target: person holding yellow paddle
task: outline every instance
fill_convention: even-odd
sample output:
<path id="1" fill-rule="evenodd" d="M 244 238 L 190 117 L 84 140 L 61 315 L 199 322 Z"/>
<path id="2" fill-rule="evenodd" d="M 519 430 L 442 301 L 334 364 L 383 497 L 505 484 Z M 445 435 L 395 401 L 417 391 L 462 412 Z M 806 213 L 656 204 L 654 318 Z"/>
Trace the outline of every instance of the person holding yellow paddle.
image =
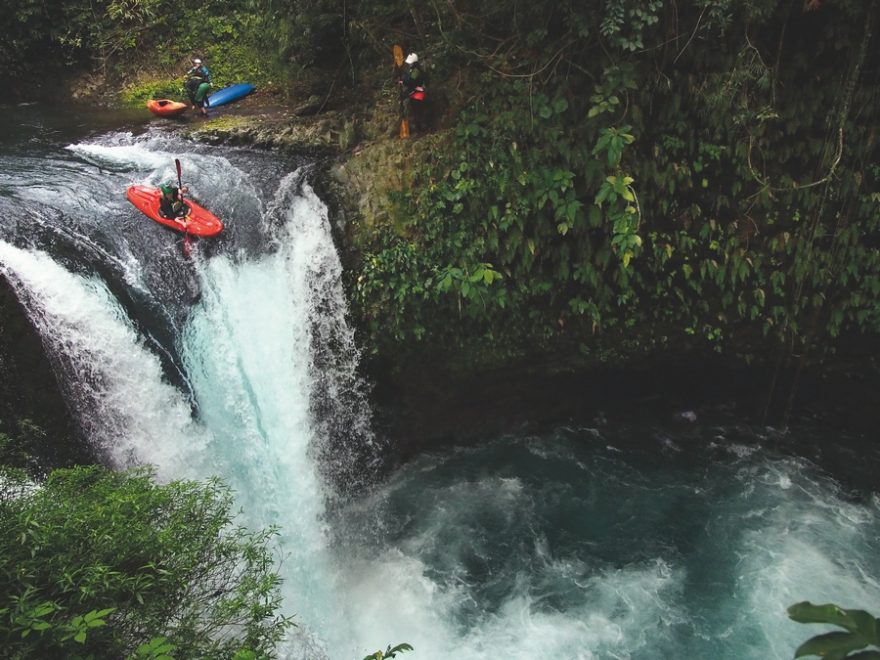
<path id="1" fill-rule="evenodd" d="M 422 118 L 422 111 L 426 96 L 425 81 L 425 75 L 416 53 L 411 53 L 404 58 L 402 48 L 398 45 L 394 45 L 394 53 L 395 63 L 400 75 L 398 82 L 400 86 L 401 122 L 400 127 L 400 138 L 406 138 L 413 132 L 424 130 Z"/>

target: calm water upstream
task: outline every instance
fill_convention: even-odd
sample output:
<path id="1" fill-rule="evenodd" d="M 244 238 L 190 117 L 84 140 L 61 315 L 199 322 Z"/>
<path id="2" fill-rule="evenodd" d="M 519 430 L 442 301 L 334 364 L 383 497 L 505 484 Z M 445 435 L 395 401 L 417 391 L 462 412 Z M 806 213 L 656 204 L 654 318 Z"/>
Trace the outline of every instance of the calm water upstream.
<path id="1" fill-rule="evenodd" d="M 254 150 L 207 147 L 177 138 L 163 121 L 151 123 L 138 116 L 52 115 L 43 107 L 3 108 L 13 119 L 0 127 L 0 266 L 41 337 L 71 408 L 92 445 L 113 466 L 153 463 L 161 479 L 221 476 L 235 488 L 246 525 L 279 524 L 286 610 L 300 625 L 284 644 L 282 658 L 350 660 L 403 640 L 414 645 L 413 660 L 466 659 L 706 658 L 731 660 L 791 658 L 798 643 L 820 630 L 787 621 L 785 607 L 804 599 L 880 611 L 880 497 L 874 492 L 852 493 L 810 462 L 776 450 L 780 434 L 726 417 L 687 424 L 648 414 L 625 423 L 591 418 L 535 435 L 521 433 L 420 455 L 350 499 L 334 495 L 328 481 L 358 465 L 366 475 L 376 472 L 385 440 L 374 430 L 343 290 L 327 207 L 315 192 L 309 164 Z M 174 179 L 174 158 L 180 158 L 190 191 L 228 224 L 218 239 L 199 242 L 189 260 L 182 255 L 180 236 L 141 216 L 124 198 L 126 185 Z M 847 443 L 833 429 L 797 429 L 810 442 Z M 876 448 L 859 460 L 879 464 Z"/>

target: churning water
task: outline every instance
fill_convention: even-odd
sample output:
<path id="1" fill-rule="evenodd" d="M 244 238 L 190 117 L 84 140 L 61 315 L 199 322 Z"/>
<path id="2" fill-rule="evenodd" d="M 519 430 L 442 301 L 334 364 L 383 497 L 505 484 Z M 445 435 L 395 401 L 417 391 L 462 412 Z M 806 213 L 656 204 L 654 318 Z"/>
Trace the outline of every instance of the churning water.
<path id="1" fill-rule="evenodd" d="M 313 189 L 304 163 L 279 163 L 269 154 L 197 146 L 156 130 L 137 133 L 106 132 L 69 141 L 36 125 L 27 139 L 8 140 L 0 152 L 0 268 L 29 313 L 85 434 L 111 465 L 154 464 L 160 479 L 222 477 L 236 490 L 244 521 L 255 528 L 279 524 L 285 609 L 300 624 L 279 652 L 285 658 L 352 660 L 391 643 L 410 642 L 413 660 L 529 658 L 791 658 L 796 644 L 819 631 L 787 621 L 784 607 L 803 599 L 880 611 L 880 497 L 851 497 L 811 463 L 765 450 L 762 434 L 737 425 L 664 427 L 654 419 L 626 425 L 596 422 L 535 436 L 488 438 L 480 445 L 423 455 L 350 498 L 340 486 L 357 474 L 374 475 L 382 441 L 373 434 L 364 386 L 357 377 L 358 352 L 350 329 L 327 209 Z M 229 225 L 222 236 L 199 244 L 189 260 L 182 255 L 179 236 L 142 217 L 124 198 L 125 185 L 172 180 L 177 156 L 192 191 Z"/>

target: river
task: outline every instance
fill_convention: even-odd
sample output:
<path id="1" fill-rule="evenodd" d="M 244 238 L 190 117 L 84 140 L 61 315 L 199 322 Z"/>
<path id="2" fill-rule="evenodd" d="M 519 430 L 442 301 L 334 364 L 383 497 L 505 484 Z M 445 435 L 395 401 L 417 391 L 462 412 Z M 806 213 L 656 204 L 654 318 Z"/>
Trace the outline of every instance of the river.
<path id="1" fill-rule="evenodd" d="M 149 122 L 138 114 L 55 113 L 38 105 L 3 109 L 8 120 L 0 130 L 0 266 L 41 338 L 71 409 L 94 451 L 113 467 L 150 463 L 161 480 L 219 475 L 235 489 L 245 525 L 278 525 L 285 611 L 299 624 L 280 650 L 281 658 L 352 660 L 396 642 L 409 642 L 416 650 L 402 657 L 417 659 L 633 658 L 783 659 L 818 629 L 789 622 L 784 608 L 803 599 L 880 612 L 880 498 L 875 487 L 854 489 L 788 448 L 799 432 L 805 442 L 847 443 L 833 428 L 805 426 L 787 433 L 725 415 L 654 415 L 651 408 L 628 420 L 593 413 L 538 431 L 514 431 L 427 450 L 389 471 L 381 468 L 387 442 L 375 425 L 347 307 L 328 209 L 317 193 L 310 160 L 239 148 L 205 146 L 180 138 L 167 120 Z M 219 238 L 198 241 L 187 259 L 180 236 L 141 216 L 124 198 L 126 185 L 175 179 L 174 159 L 179 157 L 190 191 L 228 224 Z M 858 462 L 878 465 L 877 449 Z"/>

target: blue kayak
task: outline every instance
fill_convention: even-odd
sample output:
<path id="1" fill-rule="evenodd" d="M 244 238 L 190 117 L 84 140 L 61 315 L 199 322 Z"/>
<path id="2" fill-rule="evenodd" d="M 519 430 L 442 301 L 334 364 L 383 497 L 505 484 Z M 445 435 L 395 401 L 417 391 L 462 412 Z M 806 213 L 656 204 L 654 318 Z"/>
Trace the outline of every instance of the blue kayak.
<path id="1" fill-rule="evenodd" d="M 218 91 L 208 96 L 208 107 L 217 107 L 237 100 L 253 92 L 255 89 L 254 85 L 246 83 L 232 85 Z"/>

